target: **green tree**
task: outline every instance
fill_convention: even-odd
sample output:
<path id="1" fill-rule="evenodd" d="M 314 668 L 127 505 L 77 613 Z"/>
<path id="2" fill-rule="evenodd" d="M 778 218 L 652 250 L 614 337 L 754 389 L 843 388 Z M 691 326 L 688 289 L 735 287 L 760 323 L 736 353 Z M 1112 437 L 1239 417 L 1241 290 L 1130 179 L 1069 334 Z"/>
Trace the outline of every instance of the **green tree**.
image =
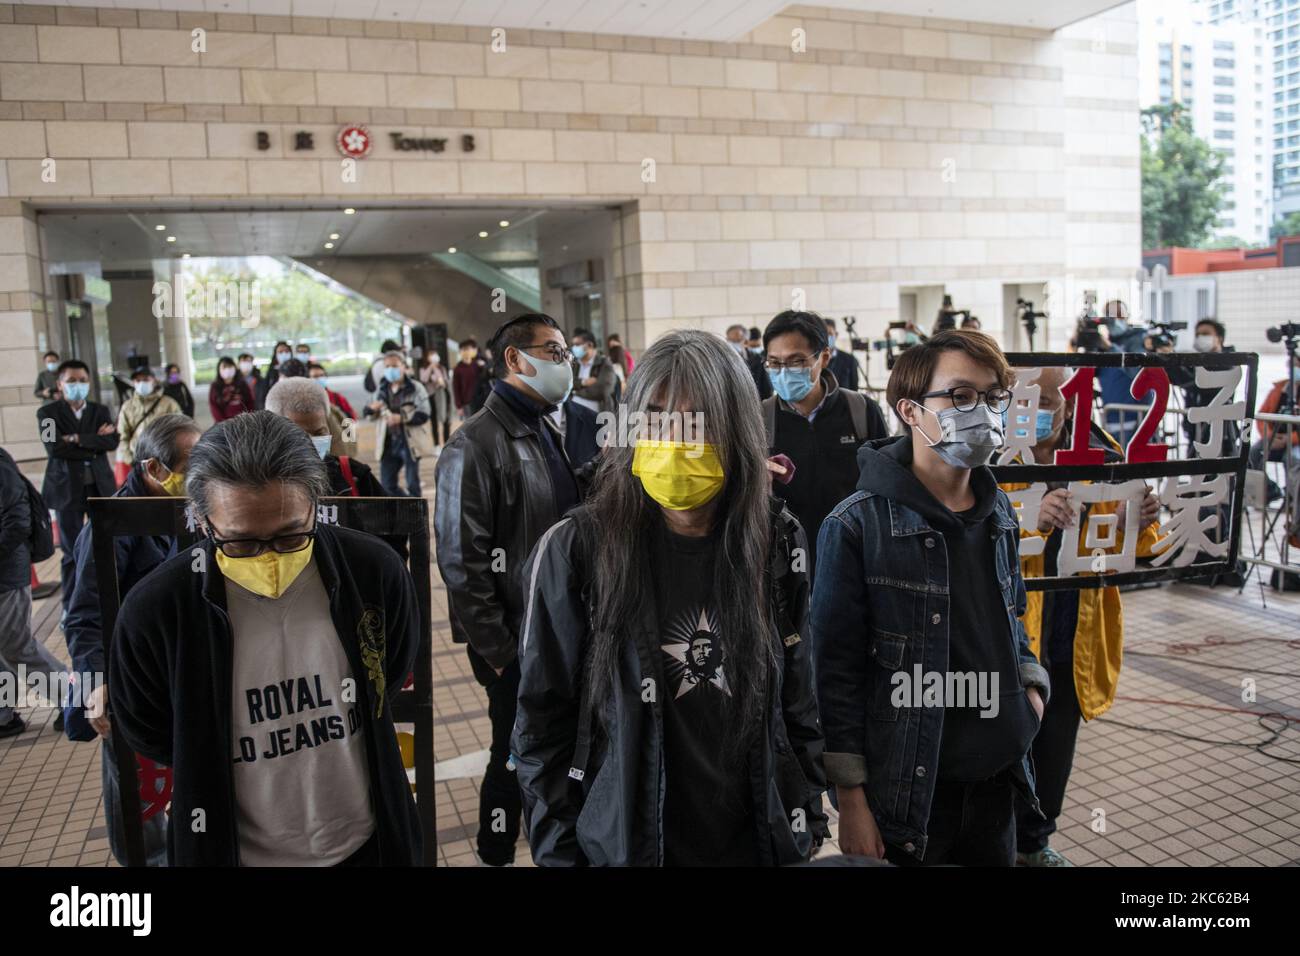
<path id="1" fill-rule="evenodd" d="M 1201 244 L 1200 248 L 1210 250 L 1215 250 L 1241 248 L 1248 248 L 1254 245 L 1235 235 L 1229 235 L 1211 239 Z"/>
<path id="2" fill-rule="evenodd" d="M 1281 219 L 1275 221 L 1270 230 L 1270 238 L 1274 241 L 1286 236 L 1300 235 L 1300 212 L 1291 212 Z"/>
<path id="3" fill-rule="evenodd" d="M 1140 145 L 1142 185 L 1142 231 L 1144 248 L 1196 247 L 1205 241 L 1217 218 L 1223 199 L 1223 191 L 1218 182 L 1223 172 L 1224 160 L 1202 139 L 1196 136 L 1181 104 L 1152 106 L 1142 111 L 1143 130 Z"/>

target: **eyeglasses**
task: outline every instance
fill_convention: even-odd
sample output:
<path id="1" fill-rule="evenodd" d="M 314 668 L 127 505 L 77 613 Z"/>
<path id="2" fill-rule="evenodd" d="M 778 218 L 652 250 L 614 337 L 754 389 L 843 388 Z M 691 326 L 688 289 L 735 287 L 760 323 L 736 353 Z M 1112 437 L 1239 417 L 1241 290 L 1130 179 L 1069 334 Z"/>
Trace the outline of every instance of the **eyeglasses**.
<path id="1" fill-rule="evenodd" d="M 267 539 L 252 538 L 234 539 L 219 539 L 213 532 L 210 520 L 205 517 L 204 521 L 207 527 L 207 535 L 215 547 L 228 557 L 237 558 L 256 557 L 270 550 L 283 554 L 299 552 L 307 548 L 318 532 L 316 526 L 304 532 L 296 532 Z"/>
<path id="2" fill-rule="evenodd" d="M 805 370 L 811 367 L 816 358 L 812 356 L 795 355 L 787 362 L 776 361 L 769 357 L 765 360 L 764 364 L 767 369 L 774 371 L 778 371 L 787 368 L 801 370 Z"/>
<path id="3" fill-rule="evenodd" d="M 965 412 L 973 410 L 981 400 L 993 411 L 1000 414 L 1008 409 L 1012 400 L 1012 392 L 1006 388 L 996 387 L 983 391 L 977 390 L 969 386 L 960 386 L 953 388 L 927 393 L 921 396 L 922 399 L 937 397 L 948 397 L 957 410 Z"/>
<path id="4" fill-rule="evenodd" d="M 574 356 L 571 350 L 554 342 L 547 342 L 532 345 L 517 347 L 522 351 L 526 351 L 532 349 L 544 349 L 551 361 L 557 364 L 572 361 Z"/>

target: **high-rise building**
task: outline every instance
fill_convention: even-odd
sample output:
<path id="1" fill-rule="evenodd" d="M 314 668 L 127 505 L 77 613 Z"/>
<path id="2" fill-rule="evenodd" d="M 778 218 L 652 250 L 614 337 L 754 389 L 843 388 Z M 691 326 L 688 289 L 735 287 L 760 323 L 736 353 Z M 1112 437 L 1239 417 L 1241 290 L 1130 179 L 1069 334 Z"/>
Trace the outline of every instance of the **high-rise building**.
<path id="1" fill-rule="evenodd" d="M 1207 23 L 1222 25 L 1234 23 L 1251 24 L 1262 30 L 1263 62 L 1271 114 L 1270 130 L 1266 135 L 1271 155 L 1273 218 L 1280 219 L 1292 212 L 1300 211 L 1300 0 L 1197 0 Z"/>
<path id="2" fill-rule="evenodd" d="M 1216 238 L 1238 238 L 1248 243 L 1266 243 L 1273 216 L 1273 139 L 1269 127 L 1277 122 L 1272 109 L 1272 79 L 1264 24 L 1256 19 L 1228 17 L 1221 8 L 1241 4 L 1243 0 L 1221 0 L 1213 4 L 1145 2 L 1140 8 L 1140 93 L 1142 106 L 1181 104 L 1189 113 L 1194 131 L 1224 158 L 1224 203 L 1212 234 Z M 1208 19 L 1211 8 L 1218 10 L 1218 22 Z M 1299 9 L 1300 0 L 1288 0 Z M 1294 166 L 1300 170 L 1299 155 Z"/>

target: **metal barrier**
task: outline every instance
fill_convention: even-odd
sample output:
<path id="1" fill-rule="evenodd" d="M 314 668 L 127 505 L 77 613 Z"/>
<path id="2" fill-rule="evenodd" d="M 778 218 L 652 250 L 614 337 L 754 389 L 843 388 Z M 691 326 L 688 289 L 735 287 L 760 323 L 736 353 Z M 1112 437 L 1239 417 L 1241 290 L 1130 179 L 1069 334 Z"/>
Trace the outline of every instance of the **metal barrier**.
<path id="1" fill-rule="evenodd" d="M 394 693 L 391 706 L 394 722 L 414 724 L 417 811 L 423 833 L 423 863 L 432 867 L 436 859 L 436 795 L 434 791 L 434 758 L 432 692 L 432 630 L 429 504 L 422 498 L 329 497 L 321 499 L 318 514 L 319 523 L 334 524 L 375 535 L 407 538 L 408 567 L 414 579 L 419 619 L 419 636 L 414 671 L 414 688 Z M 101 608 L 106 682 L 111 682 L 111 641 L 120 607 L 114 538 L 121 536 L 171 536 L 185 550 L 198 538 L 189 516 L 187 498 L 111 498 L 88 499 Z M 144 866 L 145 858 L 136 757 L 120 733 L 117 722 L 112 722 L 110 742 L 116 757 L 128 866 Z"/>

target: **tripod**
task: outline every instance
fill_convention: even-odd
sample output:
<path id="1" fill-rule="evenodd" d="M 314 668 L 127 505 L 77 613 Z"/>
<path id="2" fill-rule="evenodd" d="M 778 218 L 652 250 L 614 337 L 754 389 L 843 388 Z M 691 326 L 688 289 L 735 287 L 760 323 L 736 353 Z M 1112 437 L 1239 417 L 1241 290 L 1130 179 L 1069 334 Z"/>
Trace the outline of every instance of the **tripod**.
<path id="1" fill-rule="evenodd" d="M 1266 499 L 1261 518 L 1261 536 L 1251 561 L 1251 573 L 1256 568 L 1271 567 L 1278 576 L 1278 590 L 1286 590 L 1287 576 L 1298 574 L 1290 566 L 1290 535 L 1300 530 L 1297 524 L 1296 482 L 1300 482 L 1300 459 L 1295 448 L 1296 422 L 1290 420 L 1273 429 L 1263 449 L 1265 472 L 1271 451 L 1271 444 L 1281 429 L 1285 435 L 1283 447 L 1284 481 L 1283 506 L 1271 514 Z M 1285 335 L 1284 344 L 1288 359 L 1288 374 L 1284 392 L 1278 406 L 1277 414 L 1288 414 L 1292 420 L 1296 415 L 1297 355 L 1297 341 L 1294 335 Z M 1266 559 L 1266 551 L 1278 522 L 1285 518 L 1277 562 Z M 1252 547 L 1257 545 L 1251 528 Z M 1263 582 L 1261 573 L 1260 586 L 1263 598 Z"/>

